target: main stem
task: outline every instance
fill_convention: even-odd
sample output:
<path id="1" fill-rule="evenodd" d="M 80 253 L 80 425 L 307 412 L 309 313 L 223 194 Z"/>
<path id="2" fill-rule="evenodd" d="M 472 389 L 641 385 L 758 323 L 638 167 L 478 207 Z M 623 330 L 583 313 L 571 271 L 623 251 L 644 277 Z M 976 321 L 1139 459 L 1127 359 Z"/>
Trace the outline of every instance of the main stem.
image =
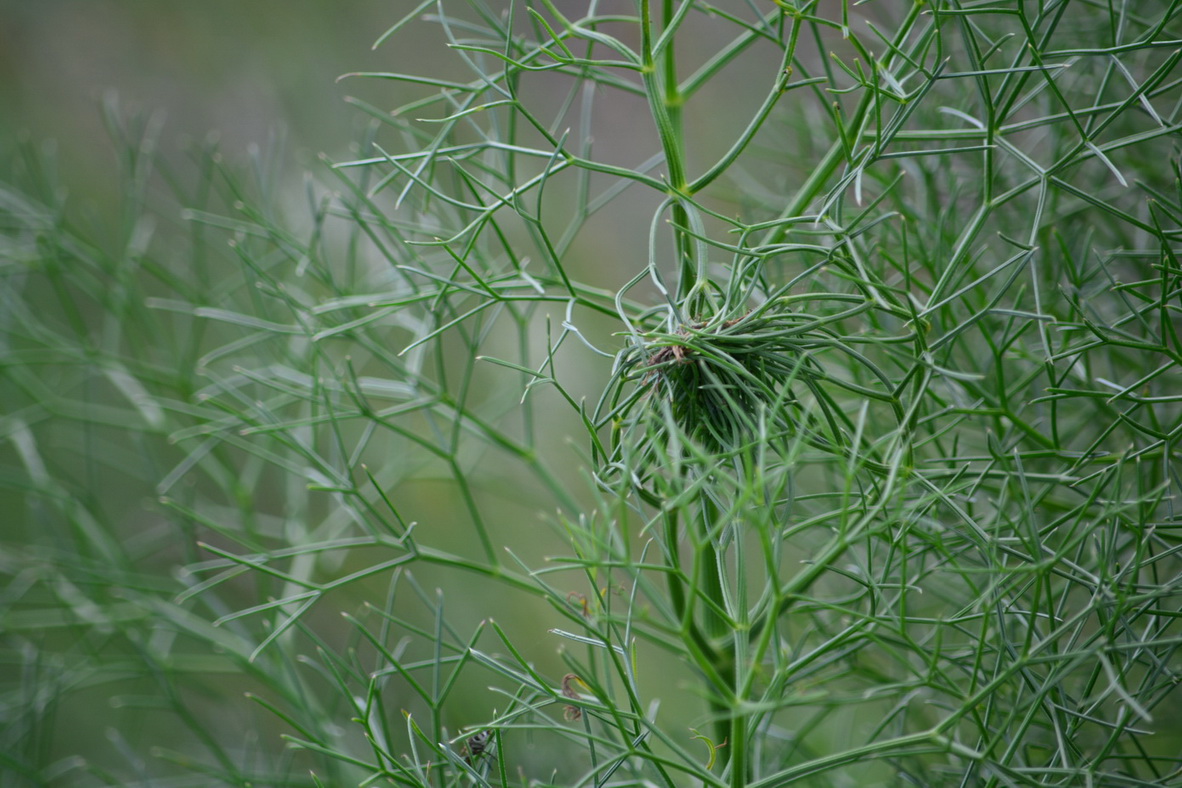
<path id="1" fill-rule="evenodd" d="M 658 57 L 653 44 L 652 0 L 641 0 L 641 40 L 644 85 L 668 167 L 669 192 L 674 198 L 672 212 L 675 251 L 678 268 L 677 302 L 687 320 L 694 320 L 701 316 L 703 305 L 702 297 L 705 274 L 695 253 L 694 241 L 681 228 L 689 227 L 689 216 L 683 201 L 688 194 L 681 109 L 683 101 L 678 84 L 673 37 L 665 39 Z M 711 712 L 716 716 L 715 730 L 716 746 L 727 741 L 732 788 L 747 785 L 747 719 L 739 713 L 737 674 L 732 656 L 713 645 L 733 637 L 728 621 L 718 611 L 725 610 L 722 565 L 711 537 L 718 516 L 717 507 L 704 497 L 700 509 L 698 544 L 702 545 L 698 573 L 694 581 L 707 604 L 688 603 L 701 609 L 701 628 L 712 643 L 707 653 L 712 663 L 714 680 L 723 685 L 714 687 L 713 694 L 720 699 L 712 702 Z M 674 17 L 674 0 L 662 0 L 662 30 L 669 30 Z M 692 615 L 688 634 L 702 635 Z M 676 560 L 676 551 L 670 553 L 670 560 Z"/>
<path id="2" fill-rule="evenodd" d="M 746 734 L 747 718 L 739 712 L 743 689 L 738 682 L 738 672 L 734 654 L 718 647 L 719 643 L 734 642 L 734 631 L 728 618 L 721 611 L 727 610 L 724 589 L 723 562 L 715 540 L 720 513 L 714 501 L 703 495 L 699 511 L 697 542 L 701 546 L 697 580 L 701 596 L 709 603 L 701 606 L 703 627 L 714 645 L 711 653 L 715 675 L 720 685 L 714 688 L 715 696 L 725 699 L 712 701 L 712 711 L 716 716 L 715 728 L 716 744 L 720 746 L 725 742 L 729 756 L 731 786 L 738 788 L 747 784 Z"/>
<path id="3" fill-rule="evenodd" d="M 643 68 L 642 75 L 647 97 L 666 160 L 669 194 L 675 198 L 682 198 L 688 193 L 688 180 L 686 176 L 681 108 L 683 101 L 678 85 L 674 42 L 672 38 L 665 41 L 659 54 L 654 51 L 651 0 L 641 0 L 642 62 Z M 693 297 L 701 275 L 691 239 L 680 229 L 688 226 L 689 217 L 680 199 L 674 199 L 672 210 L 675 251 L 679 274 L 677 294 L 678 302 L 691 320 L 701 310 Z M 662 2 L 662 25 L 665 30 L 672 21 L 674 12 L 672 0 Z"/>

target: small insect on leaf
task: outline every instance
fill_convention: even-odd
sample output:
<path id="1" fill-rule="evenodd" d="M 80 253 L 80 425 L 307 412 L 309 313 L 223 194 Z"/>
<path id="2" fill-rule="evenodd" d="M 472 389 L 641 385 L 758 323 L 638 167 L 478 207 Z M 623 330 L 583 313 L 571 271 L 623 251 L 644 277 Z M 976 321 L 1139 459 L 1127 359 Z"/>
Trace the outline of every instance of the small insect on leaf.
<path id="1" fill-rule="evenodd" d="M 576 675 L 571 673 L 565 675 L 562 681 L 562 693 L 564 697 L 577 700 L 581 698 L 578 691 L 575 687 L 576 683 L 585 686 L 585 683 Z M 569 704 L 564 706 L 563 711 L 564 718 L 568 721 L 577 721 L 581 719 L 582 715 L 582 711 L 579 707 Z"/>
<path id="2" fill-rule="evenodd" d="M 468 738 L 466 742 L 467 753 L 465 760 L 469 765 L 473 765 L 474 761 L 480 756 L 488 751 L 492 742 L 492 731 L 490 728 L 480 731 Z"/>
<path id="3" fill-rule="evenodd" d="M 578 608 L 582 616 L 589 619 L 592 616 L 588 599 L 585 594 L 572 591 L 566 595 L 568 603 Z"/>

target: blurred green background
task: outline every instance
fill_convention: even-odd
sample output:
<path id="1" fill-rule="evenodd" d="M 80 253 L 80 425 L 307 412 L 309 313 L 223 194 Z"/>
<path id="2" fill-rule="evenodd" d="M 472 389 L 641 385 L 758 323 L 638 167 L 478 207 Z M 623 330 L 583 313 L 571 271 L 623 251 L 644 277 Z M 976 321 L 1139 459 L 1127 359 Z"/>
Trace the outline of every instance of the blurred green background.
<path id="1" fill-rule="evenodd" d="M 103 94 L 114 92 L 126 106 L 165 113 L 171 150 L 215 132 L 230 153 L 264 141 L 278 128 L 288 128 L 294 142 L 304 153 L 341 153 L 354 137 L 358 116 L 342 102 L 346 94 L 393 101 L 391 87 L 357 81 L 337 83 L 335 78 L 347 72 L 388 69 L 395 59 L 430 57 L 437 50 L 430 34 L 404 37 L 393 47 L 371 51 L 372 44 L 409 4 L 362 0 L 330 4 L 313 0 L 213 0 L 197 3 L 172 0 L 5 0 L 0 3 L 0 122 L 5 140 L 23 132 L 36 139 L 56 139 L 71 171 L 71 183 L 82 184 L 103 174 L 102 164 L 111 156 L 97 107 Z"/>

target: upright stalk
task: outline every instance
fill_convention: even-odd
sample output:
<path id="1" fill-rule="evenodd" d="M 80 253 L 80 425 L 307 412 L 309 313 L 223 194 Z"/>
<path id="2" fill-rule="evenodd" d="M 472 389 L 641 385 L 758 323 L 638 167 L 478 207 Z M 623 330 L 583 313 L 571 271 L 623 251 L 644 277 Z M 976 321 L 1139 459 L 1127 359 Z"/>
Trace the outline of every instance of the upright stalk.
<path id="1" fill-rule="evenodd" d="M 670 193 L 675 199 L 672 210 L 675 255 L 678 265 L 677 303 L 688 320 L 702 317 L 704 276 L 702 261 L 696 259 L 693 239 L 682 229 L 689 226 L 689 215 L 681 199 L 688 195 L 682 121 L 682 98 L 678 85 L 674 41 L 671 37 L 663 41 L 659 56 L 654 50 L 651 0 L 641 0 L 643 78 L 647 96 L 667 163 Z M 717 644 L 733 635 L 729 624 L 720 611 L 725 610 L 721 560 L 712 538 L 719 512 L 713 501 L 703 496 L 697 513 L 698 570 L 695 580 L 703 601 L 689 603 L 700 610 L 699 616 L 690 615 L 685 635 L 701 637 L 703 629 L 711 645 L 705 654 L 714 663 L 712 673 L 724 686 L 714 687 L 714 694 L 728 699 L 731 704 L 712 702 L 712 712 L 716 715 L 715 734 L 719 742 L 728 741 L 732 786 L 745 785 L 747 778 L 745 743 L 746 720 L 738 714 L 734 696 L 736 674 L 731 654 L 717 648 Z M 661 11 L 662 31 L 668 31 L 674 19 L 674 2 L 663 0 Z M 676 544 L 676 534 L 666 534 L 667 541 Z M 669 560 L 676 562 L 676 552 L 669 552 Z"/>
<path id="2" fill-rule="evenodd" d="M 651 0 L 642 0 L 641 7 L 643 80 L 650 109 L 653 115 L 668 170 L 668 193 L 676 198 L 684 197 L 688 191 L 684 154 L 684 141 L 681 110 L 682 100 L 677 79 L 674 39 L 670 38 L 663 43 L 658 64 L 653 44 L 653 26 Z M 684 205 L 678 199 L 673 202 L 672 213 L 675 255 L 678 266 L 677 300 L 684 313 L 692 319 L 700 312 L 700 304 L 694 295 L 701 282 L 702 275 L 692 241 L 681 228 L 688 226 L 689 217 Z M 662 4 L 662 22 L 667 28 L 673 17 L 673 0 L 665 0 Z"/>

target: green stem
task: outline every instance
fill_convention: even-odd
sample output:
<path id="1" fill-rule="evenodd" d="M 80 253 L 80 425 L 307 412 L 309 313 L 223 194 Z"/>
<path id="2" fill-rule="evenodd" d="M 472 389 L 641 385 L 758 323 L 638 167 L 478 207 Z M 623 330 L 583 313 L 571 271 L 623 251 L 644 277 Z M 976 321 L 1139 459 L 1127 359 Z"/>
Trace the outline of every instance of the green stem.
<path id="1" fill-rule="evenodd" d="M 666 575 L 671 604 L 678 618 L 681 636 L 700 657 L 715 666 L 719 664 L 718 651 L 711 643 L 694 620 L 692 608 L 686 597 L 684 580 L 678 561 L 678 519 L 677 510 L 667 512 L 663 515 L 668 571 Z"/>
<path id="2" fill-rule="evenodd" d="M 663 51 L 662 60 L 664 71 L 665 103 L 672 127 L 680 138 L 682 129 L 681 120 L 681 112 L 682 100 L 677 76 L 674 46 L 676 42 L 670 37 Z M 669 0 L 663 0 L 663 30 L 668 30 L 672 22 L 674 14 L 673 3 Z"/>
<path id="3" fill-rule="evenodd" d="M 668 167 L 669 189 L 672 194 L 683 194 L 686 184 L 683 149 L 679 124 L 680 114 L 676 82 L 663 89 L 661 82 L 666 81 L 659 77 L 653 51 L 651 0 L 641 0 L 642 72 L 646 95 L 657 129 Z M 674 53 L 671 41 L 666 47 L 663 55 L 665 74 L 674 68 Z M 676 109 L 670 113 L 671 106 Z"/>
<path id="4" fill-rule="evenodd" d="M 727 748 L 730 753 L 730 785 L 734 788 L 743 788 L 748 785 L 749 776 L 748 772 L 747 745 L 748 721 L 746 715 L 736 713 L 730 720 L 730 734 L 727 743 Z"/>
<path id="5" fill-rule="evenodd" d="M 715 717 L 715 738 L 720 743 L 727 740 L 733 785 L 743 785 L 747 779 L 745 746 L 747 719 L 739 710 L 739 693 L 743 690 L 738 684 L 738 676 L 734 656 L 729 652 L 712 647 L 713 668 L 718 680 L 711 702 L 711 710 Z M 703 496 L 697 537 L 701 562 L 697 568 L 697 580 L 702 596 L 712 604 L 702 605 L 702 624 L 713 644 L 733 638 L 734 632 L 730 623 L 720 611 L 727 609 L 723 589 L 725 580 L 719 554 L 712 533 L 719 517 L 718 507 L 711 499 Z M 733 783 L 736 773 L 743 782 Z"/>
<path id="6" fill-rule="evenodd" d="M 641 51 L 643 80 L 647 99 L 652 113 L 668 169 L 667 191 L 675 197 L 688 194 L 688 182 L 686 176 L 681 108 L 682 100 L 677 79 L 674 41 L 670 40 L 662 48 L 660 70 L 655 59 L 653 41 L 651 0 L 641 0 Z M 675 253 L 680 274 L 677 293 L 679 302 L 684 302 L 697 288 L 699 273 L 692 240 L 683 231 L 674 229 Z M 675 228 L 689 227 L 689 216 L 680 201 L 675 201 L 672 210 L 672 221 Z M 664 0 L 662 18 L 664 25 L 669 25 L 673 17 L 673 4 L 671 0 Z M 692 316 L 700 311 L 695 303 L 685 304 L 687 313 Z"/>
<path id="7" fill-rule="evenodd" d="M 717 506 L 708 497 L 704 497 L 701 503 L 701 515 L 698 532 L 700 542 L 701 562 L 698 568 L 698 580 L 702 595 L 713 604 L 703 607 L 703 625 L 708 635 L 715 640 L 730 636 L 732 632 L 730 625 L 718 611 L 725 609 L 725 602 L 719 555 L 711 534 L 718 517 Z"/>

